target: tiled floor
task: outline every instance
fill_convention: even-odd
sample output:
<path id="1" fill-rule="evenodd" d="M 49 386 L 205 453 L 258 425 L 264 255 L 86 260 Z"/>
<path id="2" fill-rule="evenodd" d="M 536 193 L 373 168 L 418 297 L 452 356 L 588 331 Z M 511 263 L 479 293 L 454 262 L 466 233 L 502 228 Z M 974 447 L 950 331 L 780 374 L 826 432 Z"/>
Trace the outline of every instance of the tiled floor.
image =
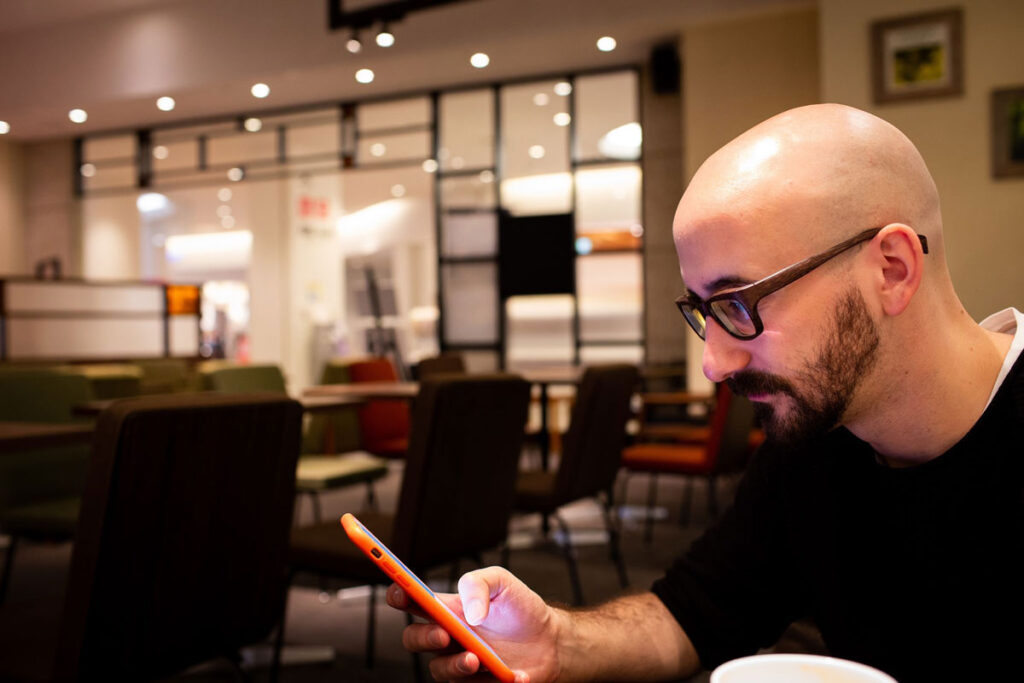
<path id="1" fill-rule="evenodd" d="M 404 616 L 383 604 L 383 594 L 378 594 L 375 664 L 367 669 L 364 659 L 368 600 L 366 587 L 332 585 L 330 594 L 322 593 L 313 577 L 299 577 L 289 595 L 286 635 L 289 653 L 299 656 L 333 647 L 334 659 L 325 663 L 292 664 L 283 669 L 283 682 L 343 681 L 413 681 L 411 657 L 400 647 L 400 633 L 405 624 Z M 630 510 L 623 522 L 623 545 L 632 590 L 645 590 L 664 568 L 699 534 L 706 522 L 704 483 L 696 484 L 690 525 L 684 527 L 677 522 L 683 486 L 681 479 L 661 478 L 657 498 L 669 508 L 656 523 L 653 544 L 644 544 L 638 510 Z M 540 543 L 540 517 L 526 516 L 514 519 L 510 569 L 547 600 L 565 603 L 571 602 L 571 590 L 564 558 L 551 543 Z M 603 540 L 599 509 L 595 503 L 582 502 L 565 509 L 580 543 L 578 559 L 586 603 L 598 603 L 622 592 Z M 20 600 L 58 590 L 64 579 L 70 554 L 70 545 L 25 545 L 20 548 L 10 591 Z M 336 517 L 347 511 L 357 511 L 362 503 L 363 491 L 355 489 L 328 494 L 323 499 L 325 517 Z M 378 492 L 382 509 L 394 508 L 401 477 L 401 465 L 396 464 Z M 216 665 L 173 679 L 193 681 L 230 680 L 230 672 Z M 647 478 L 639 476 L 630 479 L 627 503 L 640 504 L 647 499 Z M 425 577 L 439 589 L 445 590 L 448 571 Z M 250 669 L 254 680 L 266 680 L 266 671 L 257 664 Z M 258 648 L 248 654 L 255 661 L 267 656 L 268 648 Z M 485 563 L 497 563 L 497 552 L 484 555 Z M 720 482 L 722 492 L 731 493 L 730 482 Z M 300 521 L 308 521 L 309 509 L 300 510 Z M 705 681 L 706 674 L 692 680 Z"/>

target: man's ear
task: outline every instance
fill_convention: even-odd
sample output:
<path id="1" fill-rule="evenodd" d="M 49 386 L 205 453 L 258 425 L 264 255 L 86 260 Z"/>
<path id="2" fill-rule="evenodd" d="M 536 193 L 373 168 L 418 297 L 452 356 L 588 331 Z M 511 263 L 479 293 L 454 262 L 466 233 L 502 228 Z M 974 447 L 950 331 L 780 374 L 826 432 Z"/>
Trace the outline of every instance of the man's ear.
<path id="1" fill-rule="evenodd" d="M 881 305 L 885 313 L 893 316 L 901 314 L 909 304 L 920 285 L 923 273 L 924 255 L 920 241 L 913 229 L 903 224 L 896 223 L 885 226 L 872 242 L 874 261 L 880 269 L 877 293 Z"/>

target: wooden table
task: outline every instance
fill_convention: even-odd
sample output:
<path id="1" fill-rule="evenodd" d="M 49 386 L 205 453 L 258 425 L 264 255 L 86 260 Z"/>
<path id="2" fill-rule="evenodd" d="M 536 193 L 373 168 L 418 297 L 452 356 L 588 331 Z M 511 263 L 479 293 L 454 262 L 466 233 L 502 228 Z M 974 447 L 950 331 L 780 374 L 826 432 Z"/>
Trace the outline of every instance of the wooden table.
<path id="1" fill-rule="evenodd" d="M 0 454 L 86 443 L 90 443 L 94 429 L 93 424 L 83 423 L 46 423 L 1 421 L 0 426 Z"/>
<path id="2" fill-rule="evenodd" d="M 582 376 L 583 368 L 579 366 L 552 366 L 523 370 L 518 373 L 529 382 L 538 386 L 540 393 L 539 400 L 541 408 L 541 422 L 540 429 L 542 437 L 540 441 L 540 450 L 541 466 L 543 470 L 547 470 L 549 466 L 551 439 L 549 431 L 548 405 L 550 400 L 549 389 L 550 385 L 576 385 Z"/>
<path id="3" fill-rule="evenodd" d="M 365 401 L 374 400 L 414 400 L 419 392 L 420 386 L 418 382 L 382 382 L 364 382 L 341 384 L 318 385 L 307 388 L 303 393 L 304 398 L 321 397 L 332 397 L 337 398 L 346 397 Z"/>
<path id="4" fill-rule="evenodd" d="M 304 396 L 295 398 L 302 406 L 304 412 L 312 414 L 330 412 L 344 408 L 355 408 L 364 405 L 367 399 L 357 396 L 335 395 L 324 395 L 322 396 Z M 108 399 L 104 400 L 95 400 L 75 405 L 72 412 L 76 415 L 86 417 L 95 417 L 121 399 Z"/>

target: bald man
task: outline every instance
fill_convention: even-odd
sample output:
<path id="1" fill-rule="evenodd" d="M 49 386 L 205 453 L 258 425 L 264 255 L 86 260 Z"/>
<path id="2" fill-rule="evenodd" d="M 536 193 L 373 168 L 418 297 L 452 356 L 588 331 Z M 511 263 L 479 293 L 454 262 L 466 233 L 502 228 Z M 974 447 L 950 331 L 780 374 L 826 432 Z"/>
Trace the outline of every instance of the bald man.
<path id="1" fill-rule="evenodd" d="M 751 129 L 711 156 L 695 175 L 680 203 L 672 226 L 686 292 L 675 303 L 704 344 L 703 372 L 754 401 L 770 440 L 749 466 L 730 509 L 644 594 L 624 597 L 592 609 L 569 611 L 549 605 L 503 568 L 486 568 L 461 577 L 458 594 L 445 597 L 517 671 L 517 680 L 671 680 L 772 645 L 791 622 L 808 616 L 816 622 L 831 653 L 883 669 L 901 681 L 980 680 L 989 674 L 1018 680 L 1024 601 L 1024 452 L 1018 435 L 1024 414 L 1024 369 L 1017 361 L 1024 343 L 1020 312 L 1009 308 L 978 324 L 970 318 L 954 291 L 946 264 L 938 193 L 922 158 L 904 134 L 875 116 L 840 105 L 817 105 L 787 111 Z M 451 649 L 449 636 L 436 625 L 408 626 L 403 643 L 413 651 L 441 651 L 430 666 L 439 681 L 481 674 L 476 655 Z M 405 594 L 393 585 L 387 597 L 394 607 L 410 608 Z"/>

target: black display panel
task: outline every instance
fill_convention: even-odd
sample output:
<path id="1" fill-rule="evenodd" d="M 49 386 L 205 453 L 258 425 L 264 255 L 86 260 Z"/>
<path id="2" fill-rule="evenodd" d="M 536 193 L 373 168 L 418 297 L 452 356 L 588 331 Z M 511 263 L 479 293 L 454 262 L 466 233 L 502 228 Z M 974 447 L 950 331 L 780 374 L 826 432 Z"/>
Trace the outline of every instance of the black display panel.
<path id="1" fill-rule="evenodd" d="M 572 214 L 537 215 L 533 216 L 514 216 L 502 210 L 499 214 L 499 239 L 500 295 L 502 299 L 520 295 L 553 294 L 575 294 L 575 268 L 574 219 Z"/>

